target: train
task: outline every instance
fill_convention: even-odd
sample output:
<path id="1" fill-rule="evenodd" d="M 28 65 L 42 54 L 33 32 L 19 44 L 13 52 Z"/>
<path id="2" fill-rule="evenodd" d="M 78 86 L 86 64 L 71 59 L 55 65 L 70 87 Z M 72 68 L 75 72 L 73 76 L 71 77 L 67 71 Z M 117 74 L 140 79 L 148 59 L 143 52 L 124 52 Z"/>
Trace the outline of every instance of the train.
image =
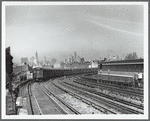
<path id="1" fill-rule="evenodd" d="M 105 83 L 114 83 L 120 85 L 124 85 L 138 87 L 143 87 L 143 79 L 144 75 L 142 71 L 143 71 L 143 60 L 141 60 L 137 59 L 139 60 L 134 61 L 136 60 L 125 61 L 127 60 L 122 61 L 110 62 L 105 62 L 99 63 L 98 68 L 79 68 L 61 69 L 57 69 L 45 67 L 37 67 L 33 68 L 33 78 L 34 80 L 38 80 L 56 77 L 72 75 L 81 74 L 96 74 L 100 73 L 100 69 L 103 72 L 107 70 L 110 70 L 106 73 L 108 74 L 102 74 L 104 75 L 100 77 L 102 78 L 99 80 Z M 123 73 L 124 74 L 119 74 L 119 73 Z M 108 72 L 110 71 L 111 73 Z M 112 73 L 113 72 L 115 73 Z"/>
<path id="2" fill-rule="evenodd" d="M 125 71 L 123 76 L 123 73 L 120 73 L 120 74 L 116 72 L 113 71 L 111 72 L 108 71 L 106 74 L 106 71 L 98 71 L 98 75 L 95 76 L 99 78 L 99 82 L 106 83 L 108 83 L 120 85 L 124 85 L 132 87 L 141 87 L 142 89 L 143 85 L 143 81 L 144 75 L 143 73 L 135 73 L 137 72 L 133 73 L 130 73 L 130 75 L 125 75 L 126 73 Z"/>
<path id="3" fill-rule="evenodd" d="M 137 59 L 135 60 L 129 60 L 113 61 L 109 61 L 111 62 L 104 61 L 100 63 L 99 62 L 98 69 L 99 70 L 98 72 L 99 76 L 101 74 L 100 78 L 102 79 L 100 81 L 107 83 L 112 83 L 121 85 L 125 85 L 135 87 L 139 87 L 143 88 L 143 81 L 144 77 L 143 68 L 143 59 Z"/>
<path id="4" fill-rule="evenodd" d="M 66 69 L 62 69 L 46 68 L 40 67 L 36 67 L 34 68 L 33 69 L 33 79 L 36 81 L 38 81 L 51 78 L 56 77 L 66 76 L 70 75 L 85 74 L 89 74 L 94 73 L 92 74 L 97 74 L 98 70 L 98 68 L 78 68 Z"/>
<path id="5" fill-rule="evenodd" d="M 33 70 L 31 74 L 33 75 L 34 82 L 35 81 L 37 81 L 43 79 L 44 75 L 43 77 L 43 68 L 39 67 L 33 67 Z"/>

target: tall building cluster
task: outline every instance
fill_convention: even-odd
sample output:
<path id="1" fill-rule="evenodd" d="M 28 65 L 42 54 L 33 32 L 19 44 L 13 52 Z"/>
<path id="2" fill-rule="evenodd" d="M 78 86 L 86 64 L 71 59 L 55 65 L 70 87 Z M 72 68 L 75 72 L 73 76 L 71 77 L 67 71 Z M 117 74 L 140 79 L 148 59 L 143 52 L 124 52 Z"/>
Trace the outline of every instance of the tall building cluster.
<path id="1" fill-rule="evenodd" d="M 30 59 L 30 62 L 27 63 L 30 64 L 32 66 L 41 66 L 41 65 L 38 59 L 38 54 L 36 50 L 35 57 L 33 55 Z"/>
<path id="2" fill-rule="evenodd" d="M 65 58 L 65 63 L 72 63 L 76 62 L 81 63 L 84 58 L 80 58 L 77 54 L 78 53 L 74 52 L 74 55 L 71 55 L 70 53 L 70 58 L 66 59 Z"/>
<path id="3" fill-rule="evenodd" d="M 91 62 L 89 61 L 85 61 L 84 58 L 79 57 L 75 51 L 73 55 L 70 54 L 70 57 L 68 59 L 64 59 L 64 62 L 60 63 L 62 69 L 63 68 L 89 68 L 89 65 L 91 65 Z"/>
<path id="4" fill-rule="evenodd" d="M 123 52 L 123 54 L 119 56 L 118 54 L 113 56 L 109 55 L 108 56 L 107 60 L 110 61 L 123 60 L 134 59 L 138 59 L 138 57 L 136 53 L 137 52 L 133 52 L 133 53 L 124 54 Z"/>

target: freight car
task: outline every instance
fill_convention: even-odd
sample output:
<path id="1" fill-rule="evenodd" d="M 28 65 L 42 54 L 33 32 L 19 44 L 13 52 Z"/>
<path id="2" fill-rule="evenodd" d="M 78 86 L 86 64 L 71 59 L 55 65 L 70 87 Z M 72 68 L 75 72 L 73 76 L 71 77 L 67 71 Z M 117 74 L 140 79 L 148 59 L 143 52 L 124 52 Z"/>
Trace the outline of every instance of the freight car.
<path id="1" fill-rule="evenodd" d="M 99 62 L 98 69 L 99 70 L 98 72 L 100 77 L 100 81 L 106 83 L 112 83 L 122 85 L 132 86 L 137 87 L 143 87 L 143 79 L 144 75 L 143 74 L 143 70 L 144 60 L 142 59 L 135 59 L 131 60 L 126 60 L 110 61 L 106 61 L 102 60 L 104 61 Z"/>
<path id="2" fill-rule="evenodd" d="M 97 68 L 82 68 L 81 70 L 81 68 L 65 69 L 59 69 L 47 68 L 35 67 L 33 70 L 33 76 L 34 80 L 47 79 L 55 77 L 65 76 L 70 75 L 85 74 L 91 74 L 89 73 L 97 74 L 98 70 Z"/>
<path id="3" fill-rule="evenodd" d="M 107 83 L 120 85 L 124 85 L 132 87 L 141 87 L 142 89 L 143 85 L 143 75 L 144 77 L 143 73 L 134 73 L 133 77 L 132 75 L 125 75 L 119 74 L 115 73 L 117 74 L 112 74 L 99 72 L 99 74 L 95 76 L 98 78 L 99 78 L 99 82 L 103 83 Z"/>

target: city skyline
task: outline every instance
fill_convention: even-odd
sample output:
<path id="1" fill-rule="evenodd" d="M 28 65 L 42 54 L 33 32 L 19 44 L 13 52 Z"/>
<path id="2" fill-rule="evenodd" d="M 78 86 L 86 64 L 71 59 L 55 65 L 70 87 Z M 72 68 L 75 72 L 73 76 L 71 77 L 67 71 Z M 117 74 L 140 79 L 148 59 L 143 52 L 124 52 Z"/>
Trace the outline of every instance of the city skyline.
<path id="1" fill-rule="evenodd" d="M 144 36 L 143 23 L 143 6 L 141 5 L 84 5 L 64 6 L 66 5 L 50 6 L 52 5 L 44 6 L 6 6 L 6 47 L 10 46 L 12 55 L 14 57 L 13 61 L 20 61 L 20 57 L 32 57 L 37 50 L 39 56 L 39 60 L 43 60 L 44 55 L 49 59 L 55 58 L 58 60 L 63 60 L 68 57 L 69 53 L 77 52 L 80 57 L 84 57 L 86 59 L 93 59 L 101 57 L 103 58 L 108 56 L 108 54 L 113 56 L 118 54 L 121 55 L 124 53 L 137 52 L 138 57 L 143 57 L 144 47 L 143 42 Z"/>
<path id="2" fill-rule="evenodd" d="M 84 57 L 79 57 L 77 53 L 75 51 L 74 54 L 70 54 L 70 57 L 66 58 L 63 59 L 65 60 L 58 60 L 54 58 L 49 59 L 47 60 L 45 55 L 44 58 L 41 60 L 40 61 L 38 57 L 38 53 L 36 50 L 35 54 L 36 55 L 29 58 L 27 57 L 22 57 L 21 60 L 20 64 L 19 62 L 14 62 L 14 64 L 15 66 L 24 64 L 24 62 L 30 65 L 39 65 L 40 63 L 40 66 L 45 65 L 52 65 L 56 63 L 58 64 L 65 63 L 77 63 L 75 62 L 81 63 L 84 60 L 85 63 L 86 62 L 99 61 L 103 60 L 110 61 L 120 60 L 131 59 L 142 59 L 142 58 L 137 56 L 136 52 L 126 54 L 118 55 L 119 54 L 115 55 L 111 56 L 112 55 L 108 55 L 108 57 L 102 58 L 101 57 L 97 59 L 98 58 L 93 59 L 85 60 L 84 59 Z M 51 62 L 54 60 L 56 62 Z M 24 60 L 25 59 L 27 60 Z"/>

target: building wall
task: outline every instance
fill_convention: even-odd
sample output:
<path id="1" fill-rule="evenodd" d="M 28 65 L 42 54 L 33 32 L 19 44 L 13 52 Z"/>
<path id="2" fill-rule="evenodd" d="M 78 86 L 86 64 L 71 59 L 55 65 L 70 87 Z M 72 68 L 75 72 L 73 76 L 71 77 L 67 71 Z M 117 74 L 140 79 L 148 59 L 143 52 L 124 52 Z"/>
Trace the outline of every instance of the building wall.
<path id="1" fill-rule="evenodd" d="M 102 65 L 102 71 L 109 71 L 107 70 L 111 71 L 115 71 L 118 72 L 116 71 L 123 72 L 143 72 L 144 59 L 134 59 L 132 60 L 127 60 L 113 61 L 107 61 L 101 62 L 98 64 Z"/>
<path id="2" fill-rule="evenodd" d="M 107 70 L 113 71 L 117 71 L 130 72 L 143 72 L 143 64 L 131 64 L 127 65 L 128 64 L 124 65 L 102 65 L 102 71 L 109 71 Z"/>
<path id="3" fill-rule="evenodd" d="M 29 70 L 29 66 L 27 65 L 23 65 L 25 66 L 19 66 L 13 67 L 13 72 L 15 73 L 24 71 L 28 71 Z"/>

